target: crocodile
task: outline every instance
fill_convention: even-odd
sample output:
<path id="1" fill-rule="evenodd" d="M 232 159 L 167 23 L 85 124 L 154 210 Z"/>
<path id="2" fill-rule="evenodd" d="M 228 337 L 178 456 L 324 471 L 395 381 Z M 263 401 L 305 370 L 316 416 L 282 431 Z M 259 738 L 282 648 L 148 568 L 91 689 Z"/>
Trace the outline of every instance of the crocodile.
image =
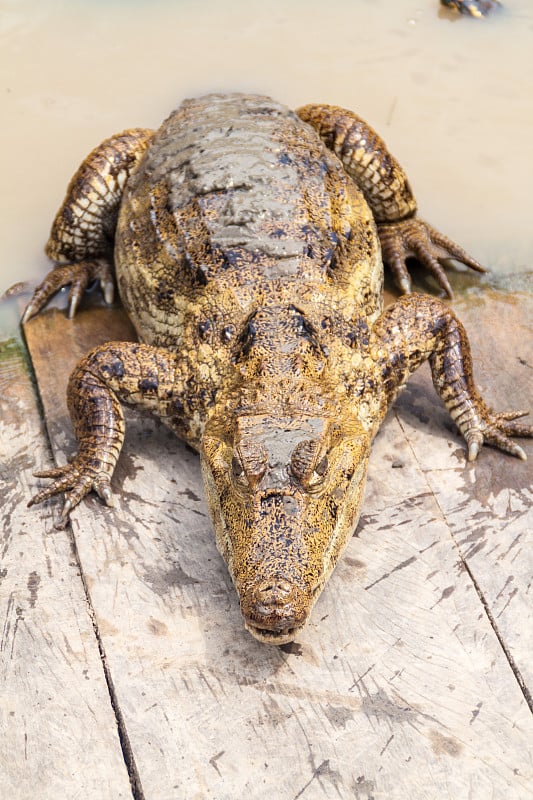
<path id="1" fill-rule="evenodd" d="M 458 11 L 462 14 L 480 18 L 487 16 L 493 9 L 497 8 L 502 4 L 497 0 L 440 0 L 441 5 L 452 9 Z"/>
<path id="2" fill-rule="evenodd" d="M 79 445 L 77 455 L 64 466 L 34 474 L 53 480 L 30 501 L 31 505 L 65 492 L 62 519 L 92 489 L 111 506 L 111 479 L 124 437 L 123 403 L 153 413 L 200 453 L 206 495 L 218 545 L 237 591 L 246 628 L 261 642 L 287 644 L 300 632 L 359 518 L 372 439 L 401 386 L 420 364 L 429 359 L 435 388 L 465 439 L 468 459 L 476 459 L 483 442 L 523 459 L 526 453 L 511 437 L 533 435 L 533 428 L 515 420 L 527 412 L 495 412 L 483 401 L 474 384 L 470 349 L 464 328 L 444 299 L 412 291 L 406 260 L 413 255 L 424 264 L 446 294 L 453 294 L 442 263 L 452 258 L 479 272 L 485 269 L 457 245 L 417 216 L 417 205 L 405 173 L 375 131 L 353 112 L 331 105 L 308 104 L 294 112 L 267 97 L 241 94 L 215 94 L 183 102 L 157 131 L 133 128 L 105 141 L 89 155 L 71 181 L 45 251 L 57 263 L 35 291 L 23 319 L 40 312 L 56 292 L 70 284 L 69 315 L 73 315 L 88 284 L 99 281 L 106 301 L 112 302 L 115 273 L 120 297 L 138 333 L 139 342 L 109 342 L 93 349 L 75 368 L 68 385 L 68 405 Z M 383 309 L 383 263 L 387 263 L 402 294 L 390 307 Z"/>

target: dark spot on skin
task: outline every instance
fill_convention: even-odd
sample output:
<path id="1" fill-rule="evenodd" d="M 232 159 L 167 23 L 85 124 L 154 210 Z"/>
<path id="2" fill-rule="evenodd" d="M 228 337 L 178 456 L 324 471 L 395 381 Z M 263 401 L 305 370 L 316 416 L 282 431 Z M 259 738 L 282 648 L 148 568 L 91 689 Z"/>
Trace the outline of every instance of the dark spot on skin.
<path id="1" fill-rule="evenodd" d="M 241 255 L 238 251 L 230 249 L 226 249 L 223 254 L 222 267 L 225 269 L 238 266 L 239 262 L 241 258 Z"/>
<path id="2" fill-rule="evenodd" d="M 244 327 L 240 338 L 241 352 L 242 356 L 247 356 L 249 354 L 250 350 L 254 343 L 257 332 L 257 326 L 254 320 L 257 312 L 254 312 L 248 320 L 248 321 Z"/>
<path id="3" fill-rule="evenodd" d="M 205 407 L 209 407 L 213 406 L 216 398 L 217 390 L 215 389 L 210 390 L 203 387 L 198 391 L 198 395 Z"/>
<path id="4" fill-rule="evenodd" d="M 203 286 L 207 285 L 208 279 L 208 270 L 204 265 L 200 265 L 197 269 L 196 274 L 196 278 L 199 285 Z"/>
<path id="5" fill-rule="evenodd" d="M 282 153 L 279 157 L 278 160 L 280 164 L 287 165 L 292 164 L 292 159 L 286 153 Z"/>
<path id="6" fill-rule="evenodd" d="M 203 340 L 207 339 L 208 335 L 212 328 L 212 324 L 210 320 L 203 320 L 198 325 L 198 332 L 201 339 Z"/>
<path id="7" fill-rule="evenodd" d="M 185 407 L 183 402 L 180 398 L 176 398 L 173 402 L 173 406 L 175 410 L 179 416 L 183 416 L 185 412 Z"/>
<path id="8" fill-rule="evenodd" d="M 157 299 L 162 302 L 170 300 L 174 295 L 174 290 L 172 286 L 168 284 L 166 280 L 163 279 L 158 282 L 157 287 Z"/>
<path id="9" fill-rule="evenodd" d="M 326 251 L 325 257 L 326 267 L 327 274 L 331 277 L 333 276 L 338 266 L 338 263 L 334 248 L 331 248 Z"/>
<path id="10" fill-rule="evenodd" d="M 208 272 L 207 267 L 203 264 L 197 265 L 189 253 L 186 251 L 183 257 L 184 263 L 190 276 L 197 285 L 203 286 L 207 285 L 208 277 Z"/>
<path id="11" fill-rule="evenodd" d="M 74 215 L 72 210 L 69 206 L 65 206 L 63 210 L 63 215 L 62 213 L 63 218 L 70 228 L 74 223 Z"/>
<path id="12" fill-rule="evenodd" d="M 228 325 L 223 328 L 222 333 L 222 339 L 225 343 L 230 342 L 235 335 L 235 327 L 232 325 Z"/>
<path id="13" fill-rule="evenodd" d="M 124 367 L 122 361 L 116 357 L 107 363 L 102 365 L 101 369 L 102 373 L 106 374 L 112 377 L 120 378 L 124 376 Z"/>
<path id="14" fill-rule="evenodd" d="M 146 378 L 138 381 L 138 387 L 141 392 L 156 391 L 159 386 L 157 378 Z"/>
<path id="15" fill-rule="evenodd" d="M 390 359 L 391 368 L 395 369 L 398 367 L 402 367 L 405 361 L 405 357 L 403 353 L 399 352 L 394 352 Z"/>

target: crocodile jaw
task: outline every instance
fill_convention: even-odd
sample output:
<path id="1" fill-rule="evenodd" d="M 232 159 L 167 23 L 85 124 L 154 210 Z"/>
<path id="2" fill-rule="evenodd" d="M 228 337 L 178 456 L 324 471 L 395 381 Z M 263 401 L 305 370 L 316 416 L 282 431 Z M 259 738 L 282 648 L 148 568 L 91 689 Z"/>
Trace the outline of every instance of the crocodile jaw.
<path id="1" fill-rule="evenodd" d="M 275 645 L 277 646 L 289 643 L 295 640 L 298 635 L 305 626 L 305 624 L 291 628 L 284 632 L 277 632 L 259 628 L 245 620 L 245 629 L 256 639 L 262 643 L 267 644 Z"/>

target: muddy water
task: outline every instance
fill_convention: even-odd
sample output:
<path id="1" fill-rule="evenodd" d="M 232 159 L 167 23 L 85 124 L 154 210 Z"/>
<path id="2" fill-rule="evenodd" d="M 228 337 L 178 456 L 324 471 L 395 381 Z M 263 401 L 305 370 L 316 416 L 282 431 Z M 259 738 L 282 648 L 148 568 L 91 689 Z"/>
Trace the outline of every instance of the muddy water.
<path id="1" fill-rule="evenodd" d="M 0 0 L 0 46 L 2 119 L 0 157 L 1 191 L 0 294 L 15 281 L 36 280 L 48 270 L 42 247 L 68 180 L 82 157 L 103 138 L 128 126 L 156 126 L 183 97 L 215 90 L 240 90 L 265 92 L 292 106 L 314 101 L 337 103 L 356 110 L 377 128 L 409 173 L 423 215 L 460 242 L 499 275 L 528 272 L 533 259 L 533 104 L 533 12 L 529 0 L 508 0 L 503 11 L 484 21 L 474 21 L 440 9 L 436 0 L 239 0 L 186 0 L 142 2 L 138 0 Z M 3 328 L 14 326 L 14 316 L 3 303 Z"/>

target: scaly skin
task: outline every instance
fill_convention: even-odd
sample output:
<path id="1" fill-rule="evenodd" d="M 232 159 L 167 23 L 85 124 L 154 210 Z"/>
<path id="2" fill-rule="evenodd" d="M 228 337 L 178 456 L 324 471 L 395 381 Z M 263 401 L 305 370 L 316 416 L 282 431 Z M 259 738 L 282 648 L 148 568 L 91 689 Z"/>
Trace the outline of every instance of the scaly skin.
<path id="1" fill-rule="evenodd" d="M 72 284 L 72 314 L 88 281 L 99 278 L 106 296 L 111 295 L 110 237 L 115 230 L 114 261 L 120 295 L 143 343 L 110 342 L 92 351 L 80 362 L 69 381 L 68 402 L 80 448 L 70 464 L 40 475 L 54 479 L 32 502 L 65 492 L 64 516 L 92 489 L 111 504 L 111 479 L 125 433 L 120 403 L 133 404 L 160 416 L 176 433 L 200 451 L 207 497 L 219 547 L 237 588 L 246 627 L 259 640 L 279 644 L 292 640 L 305 622 L 356 523 L 361 506 L 371 442 L 400 387 L 423 361 L 429 359 L 436 388 L 466 440 L 470 460 L 486 442 L 523 459 L 526 455 L 510 436 L 532 436 L 533 428 L 514 421 L 523 412 L 497 413 L 488 408 L 475 389 L 468 340 L 460 323 L 442 300 L 408 293 L 384 312 L 382 306 L 383 255 L 404 292 L 411 290 L 405 259 L 414 253 L 450 295 L 451 289 L 439 259 L 456 258 L 476 270 L 484 269 L 456 245 L 416 216 L 416 202 L 404 173 L 376 133 L 354 113 L 331 106 L 305 106 L 295 114 L 266 97 L 240 95 L 213 95 L 184 103 L 157 131 L 132 130 L 106 141 L 88 157 L 73 180 L 52 229 L 47 251 L 54 259 L 74 262 L 56 267 L 36 291 L 24 317 L 37 313 L 63 284 Z"/>

